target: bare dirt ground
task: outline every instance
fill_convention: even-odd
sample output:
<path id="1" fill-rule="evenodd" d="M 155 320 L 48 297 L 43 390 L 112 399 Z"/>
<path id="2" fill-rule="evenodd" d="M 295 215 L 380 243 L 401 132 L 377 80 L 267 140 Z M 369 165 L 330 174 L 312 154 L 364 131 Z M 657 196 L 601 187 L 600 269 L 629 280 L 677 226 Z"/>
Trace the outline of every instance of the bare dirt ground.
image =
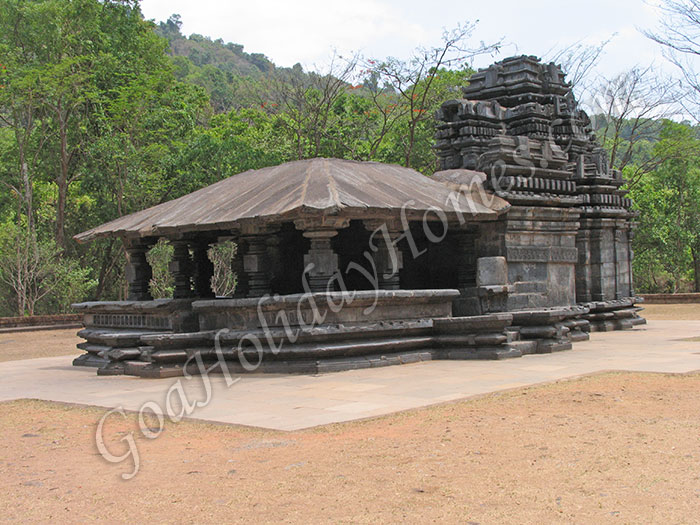
<path id="1" fill-rule="evenodd" d="M 0 403 L 0 522 L 117 523 L 397 523 L 696 523 L 700 514 L 700 374 L 678 375 L 626 373 L 607 373 L 371 419 L 289 433 L 188 421 L 169 423 L 157 439 L 147 439 L 140 433 L 136 416 L 110 415 L 103 433 L 108 451 L 121 456 L 132 436 L 139 453 L 140 472 L 128 482 L 120 477 L 134 468 L 131 458 L 114 465 L 102 459 L 95 445 L 96 426 L 105 410 L 29 400 Z M 700 305 L 650 305 L 645 314 L 650 319 L 700 319 Z M 74 353 L 70 330 L 59 344 L 59 332 L 45 333 L 55 352 Z M 24 357 L 41 348 L 36 333 L 27 333 Z M 0 344 L 0 356 L 5 355 L 7 344 Z"/>
<path id="2" fill-rule="evenodd" d="M 695 320 L 700 319 L 700 303 L 691 303 L 689 304 L 642 304 L 644 309 L 640 314 L 649 320 Z"/>
<path id="3" fill-rule="evenodd" d="M 140 457 L 141 471 L 128 482 L 119 476 L 132 470 L 132 461 L 110 465 L 98 455 L 95 444 L 96 423 L 104 411 L 35 401 L 19 401 L 0 404 L 0 424 L 4 434 L 0 447 L 0 521 L 31 523 L 57 522 L 268 523 L 696 523 L 700 510 L 700 375 L 622 374 L 612 373 L 525 389 L 368 420 L 287 433 L 194 422 L 168 423 L 158 439 L 148 440 L 139 433 L 135 416 L 110 415 L 104 432 L 107 448 L 116 456 L 127 450 L 125 438 L 133 434 Z"/>
<path id="4" fill-rule="evenodd" d="M 84 340 L 77 337 L 78 329 L 71 329 L 0 333 L 0 362 L 45 357 L 49 357 L 65 355 L 79 355 L 84 353 L 77 349 L 75 345 Z"/>

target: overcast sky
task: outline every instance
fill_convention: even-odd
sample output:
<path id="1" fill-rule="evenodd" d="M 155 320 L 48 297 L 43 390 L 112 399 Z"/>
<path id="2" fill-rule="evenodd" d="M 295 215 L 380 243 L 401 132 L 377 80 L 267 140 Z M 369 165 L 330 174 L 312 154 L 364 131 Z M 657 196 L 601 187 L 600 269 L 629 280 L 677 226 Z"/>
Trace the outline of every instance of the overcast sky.
<path id="1" fill-rule="evenodd" d="M 483 67 L 496 60 L 518 54 L 551 55 L 551 50 L 568 46 L 577 42 L 597 44 L 617 34 L 607 47 L 597 70 L 608 78 L 635 65 L 663 64 L 664 60 L 656 45 L 641 34 L 639 28 L 654 28 L 659 14 L 654 6 L 658 0 L 537 0 L 530 2 L 519 0 L 444 0 L 437 2 L 410 0 L 250 0 L 246 1 L 204 0 L 142 0 L 142 10 L 146 18 L 162 21 L 175 12 L 182 17 L 184 34 L 196 33 L 244 45 L 246 52 L 263 53 L 277 65 L 288 66 L 300 61 L 305 67 L 322 66 L 335 49 L 342 53 L 358 51 L 368 57 L 383 58 L 389 56 L 404 58 L 418 45 L 438 45 L 444 28 L 453 28 L 459 22 L 480 20 L 473 40 L 490 43 L 503 38 L 506 43 L 497 57 L 480 57 L 475 65 Z"/>

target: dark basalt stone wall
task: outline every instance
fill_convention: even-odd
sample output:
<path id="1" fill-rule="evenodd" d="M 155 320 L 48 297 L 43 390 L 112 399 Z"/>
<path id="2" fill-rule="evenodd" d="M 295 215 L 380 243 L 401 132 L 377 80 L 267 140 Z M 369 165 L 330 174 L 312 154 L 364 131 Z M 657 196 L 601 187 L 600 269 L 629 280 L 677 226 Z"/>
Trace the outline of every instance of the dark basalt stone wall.
<path id="1" fill-rule="evenodd" d="M 585 112 L 580 109 L 562 70 L 555 64 L 544 64 L 531 55 L 506 59 L 474 74 L 463 91 L 464 98 L 445 102 L 436 116 L 440 122 L 436 136 L 436 147 L 443 169 L 466 169 L 484 172 L 487 176 L 483 186 L 509 201 L 513 207 L 497 224 L 484 226 L 478 242 L 479 256 L 503 256 L 507 259 L 509 284 L 514 287 L 507 300 L 507 310 L 579 304 L 587 304 L 595 314 L 601 303 L 634 298 L 631 269 L 633 222 L 634 217 L 620 171 L 609 169 L 606 153 L 597 141 Z"/>

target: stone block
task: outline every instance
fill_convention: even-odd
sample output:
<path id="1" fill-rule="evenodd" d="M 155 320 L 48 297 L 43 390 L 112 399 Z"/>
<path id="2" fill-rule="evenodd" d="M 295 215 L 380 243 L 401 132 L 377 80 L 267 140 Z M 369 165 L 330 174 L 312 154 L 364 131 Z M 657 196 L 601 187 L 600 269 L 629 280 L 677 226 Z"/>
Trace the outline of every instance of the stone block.
<path id="1" fill-rule="evenodd" d="M 482 257 L 477 259 L 477 286 L 504 285 L 508 284 L 508 267 L 505 257 L 498 256 L 494 257 Z"/>

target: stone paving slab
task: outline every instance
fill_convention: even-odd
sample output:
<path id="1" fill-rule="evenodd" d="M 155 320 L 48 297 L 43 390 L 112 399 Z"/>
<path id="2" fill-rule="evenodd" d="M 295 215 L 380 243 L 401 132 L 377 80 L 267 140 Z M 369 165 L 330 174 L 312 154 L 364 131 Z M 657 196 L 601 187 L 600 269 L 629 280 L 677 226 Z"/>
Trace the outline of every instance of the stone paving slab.
<path id="1" fill-rule="evenodd" d="M 435 361 L 373 369 L 356 370 L 318 375 L 246 375 L 228 388 L 222 376 L 211 378 L 211 402 L 194 410 L 190 418 L 282 430 L 293 430 L 387 414 L 492 392 L 608 370 L 684 373 L 700 369 L 700 321 L 650 321 L 648 325 L 622 332 L 594 333 L 590 341 L 574 344 L 573 350 L 500 361 Z M 153 401 L 166 413 L 166 395 L 178 379 L 144 379 L 126 376 L 98 377 L 94 369 L 71 366 L 72 356 L 5 362 L 0 365 L 0 401 L 29 398 L 114 408 L 120 406 L 127 410 L 138 411 L 145 402 Z M 202 377 L 179 378 L 189 404 L 207 399 Z M 179 412 L 178 396 L 171 395 L 175 412 Z"/>

